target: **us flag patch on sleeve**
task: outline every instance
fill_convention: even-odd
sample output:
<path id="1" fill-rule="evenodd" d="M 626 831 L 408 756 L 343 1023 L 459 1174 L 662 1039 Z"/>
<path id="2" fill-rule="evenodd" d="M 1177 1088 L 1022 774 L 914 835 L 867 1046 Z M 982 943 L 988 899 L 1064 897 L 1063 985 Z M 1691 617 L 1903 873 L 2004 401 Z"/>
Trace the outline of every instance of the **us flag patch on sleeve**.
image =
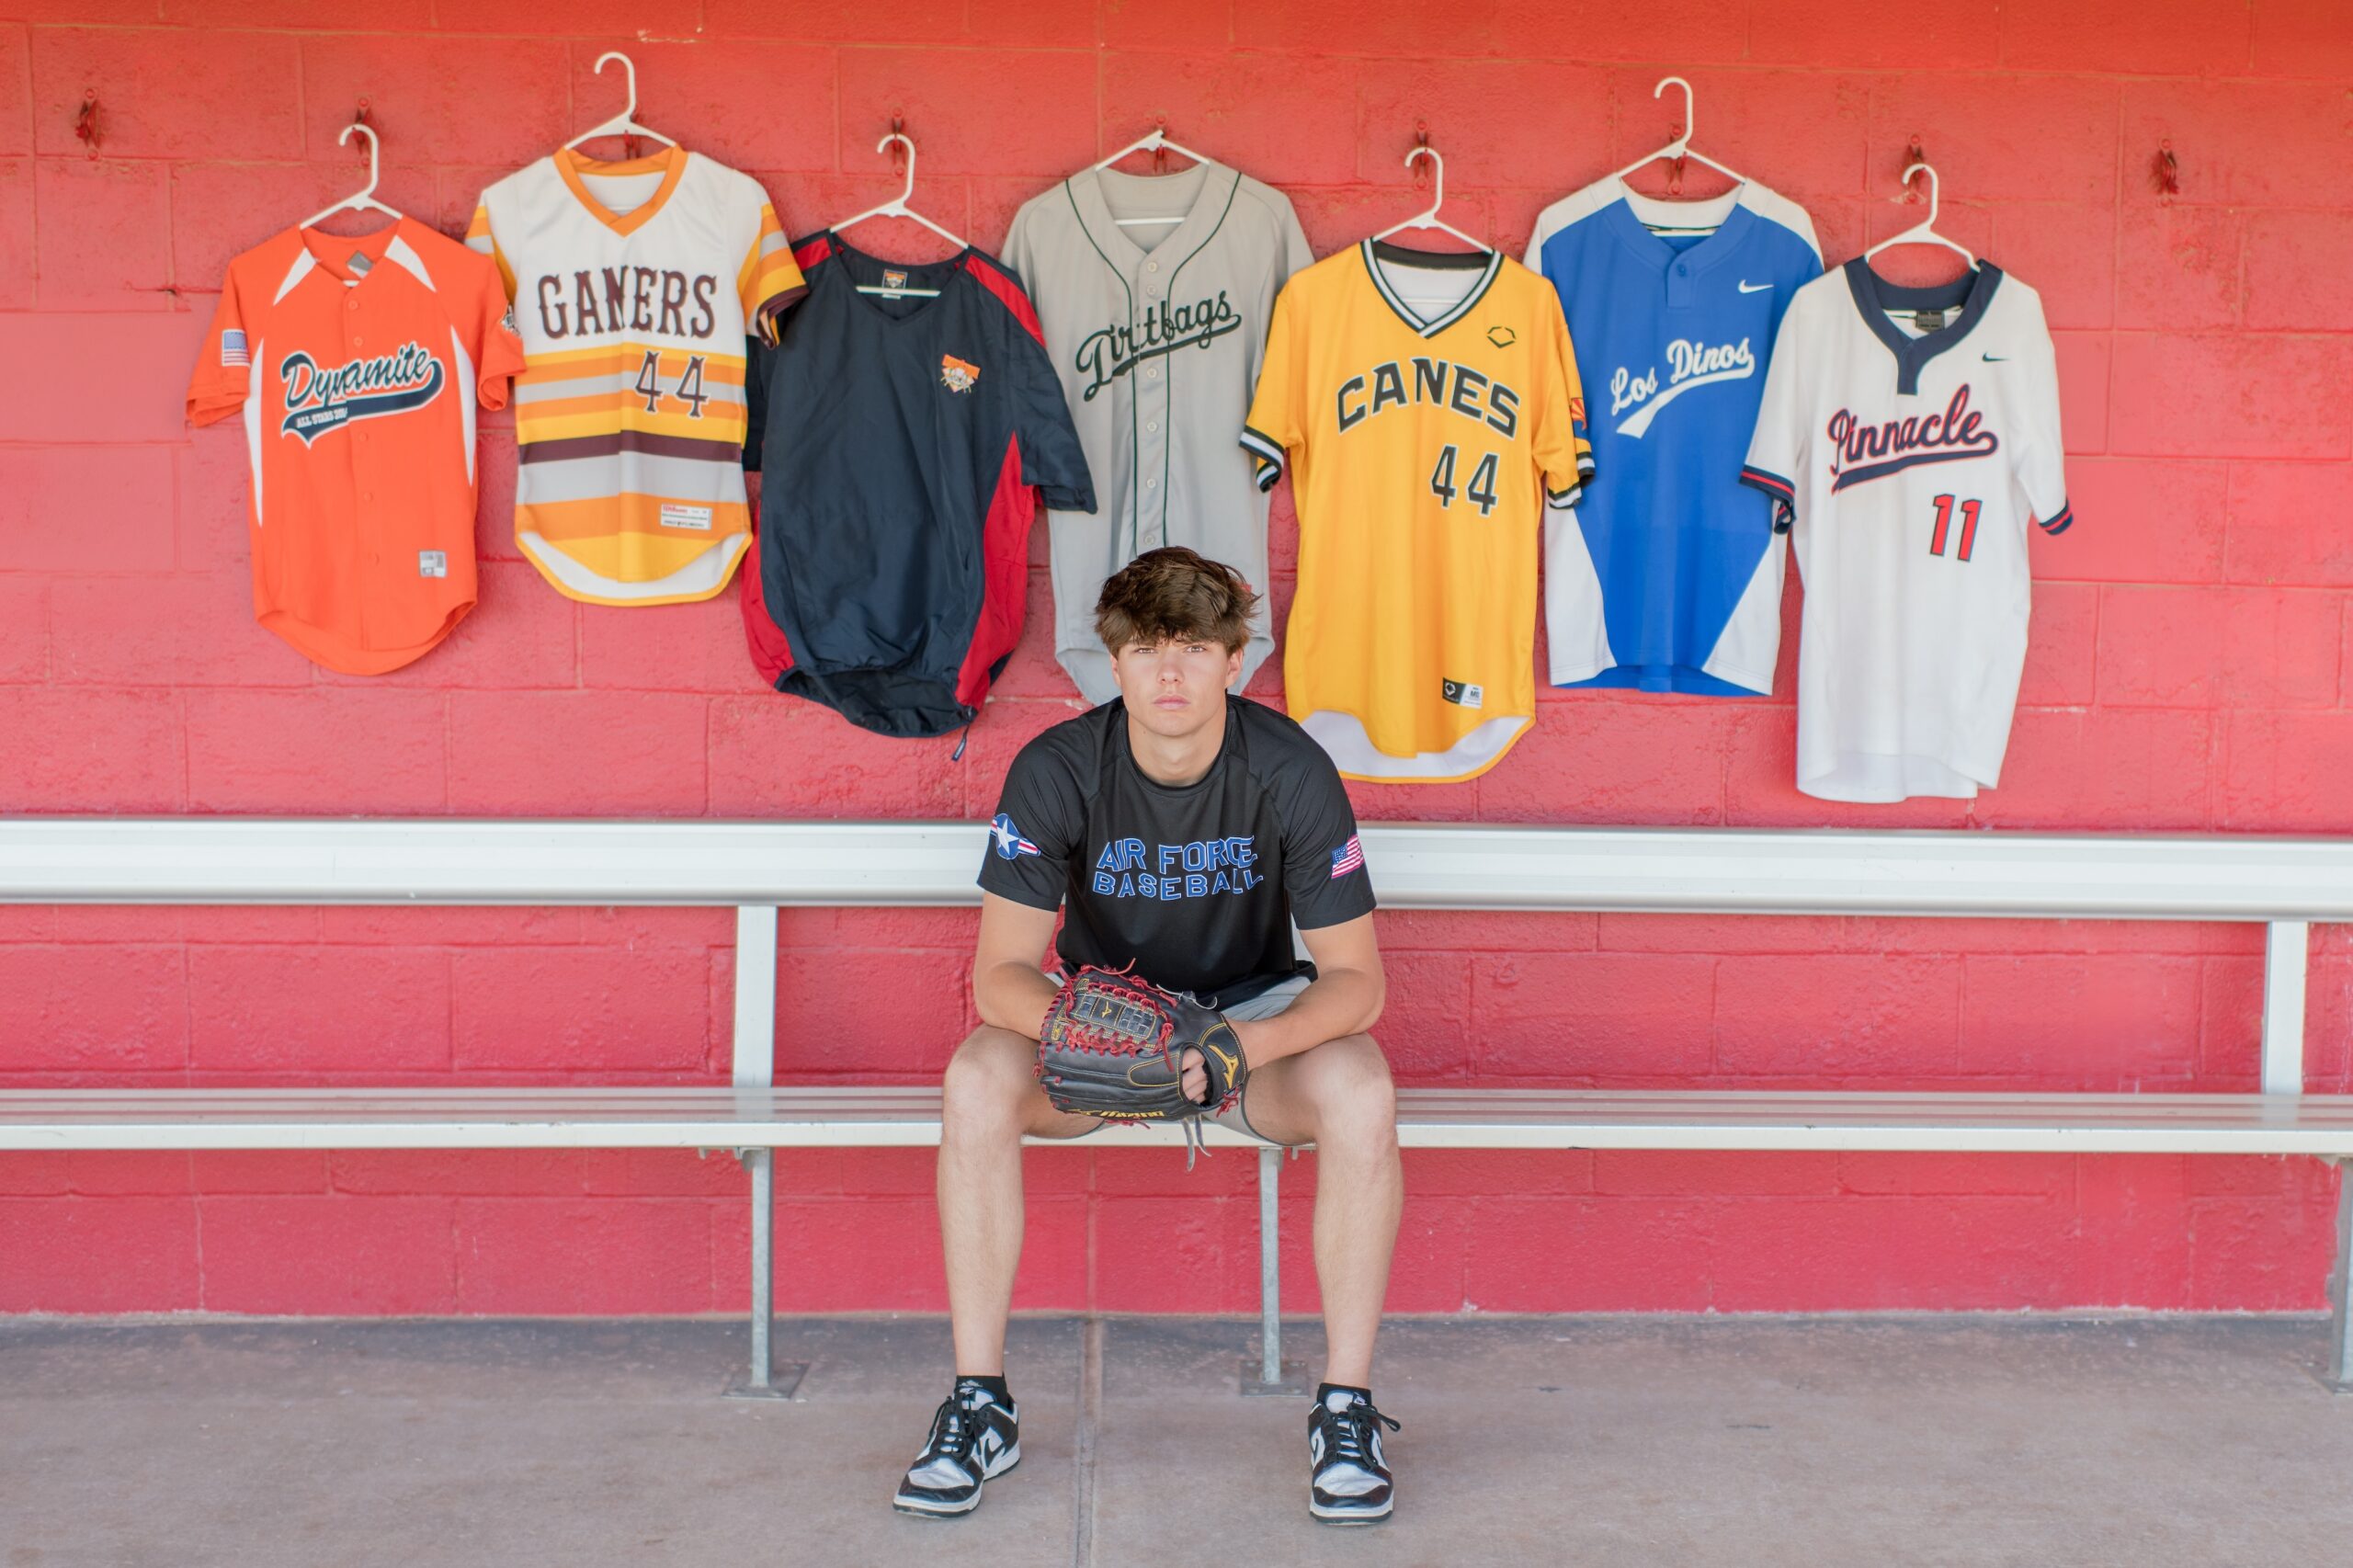
<path id="1" fill-rule="evenodd" d="M 1351 835 L 1342 846 L 1333 851 L 1330 878 L 1336 879 L 1360 868 L 1364 862 L 1358 835 Z"/>
<path id="2" fill-rule="evenodd" d="M 245 333 L 239 329 L 223 329 L 221 342 L 220 361 L 222 367 L 248 367 L 250 363 Z"/>

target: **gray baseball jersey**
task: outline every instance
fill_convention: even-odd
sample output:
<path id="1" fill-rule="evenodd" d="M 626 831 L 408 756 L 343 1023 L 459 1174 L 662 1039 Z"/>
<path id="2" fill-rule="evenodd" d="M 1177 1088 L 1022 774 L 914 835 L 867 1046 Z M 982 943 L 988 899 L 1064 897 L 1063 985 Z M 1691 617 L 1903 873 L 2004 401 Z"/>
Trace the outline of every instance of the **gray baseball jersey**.
<path id="1" fill-rule="evenodd" d="M 1176 543 L 1236 567 L 1261 594 L 1267 589 L 1267 498 L 1255 484 L 1251 458 L 1236 445 L 1263 357 L 1271 306 L 1285 279 L 1313 259 L 1290 200 L 1264 184 L 1211 162 L 1158 177 L 1086 170 L 1025 203 L 1014 219 L 1003 253 L 1029 290 L 1097 484 L 1097 513 L 1049 510 L 1057 658 L 1088 700 L 1099 703 L 1118 695 L 1108 659 L 1094 632 L 1094 608 L 1103 580 L 1143 551 Z M 1244 683 L 1274 646 L 1263 615 L 1245 653 Z M 1119 218 L 1176 219 L 1169 223 L 1120 226 Z"/>

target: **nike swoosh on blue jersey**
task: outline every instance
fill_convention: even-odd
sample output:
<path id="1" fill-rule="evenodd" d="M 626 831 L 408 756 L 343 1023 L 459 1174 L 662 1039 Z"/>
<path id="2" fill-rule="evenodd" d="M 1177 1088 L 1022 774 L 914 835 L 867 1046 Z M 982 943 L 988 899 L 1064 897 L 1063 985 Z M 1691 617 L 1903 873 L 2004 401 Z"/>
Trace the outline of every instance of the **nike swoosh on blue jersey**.
<path id="1" fill-rule="evenodd" d="M 1739 291 L 1745 293 L 1768 290 L 1772 287 L 1771 283 L 1753 284 L 1742 279 L 1738 285 Z"/>

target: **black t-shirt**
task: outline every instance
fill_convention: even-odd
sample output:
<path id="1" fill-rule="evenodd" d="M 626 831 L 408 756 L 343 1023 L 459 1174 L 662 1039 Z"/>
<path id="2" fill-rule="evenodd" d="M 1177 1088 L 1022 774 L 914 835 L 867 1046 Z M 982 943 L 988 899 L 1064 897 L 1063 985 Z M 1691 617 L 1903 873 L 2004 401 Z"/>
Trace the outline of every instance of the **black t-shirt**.
<path id="1" fill-rule="evenodd" d="M 1023 747 L 1008 772 L 979 879 L 983 889 L 1040 910 L 1068 906 L 1056 949 L 1066 965 L 1128 966 L 1154 983 L 1233 1006 L 1312 967 L 1295 955 L 1289 924 L 1311 930 L 1357 918 L 1376 907 L 1350 803 L 1329 756 L 1291 720 L 1256 702 L 1229 697 L 1224 739 L 1211 770 L 1192 784 L 1175 788 L 1150 780 L 1131 757 L 1125 708 L 1117 699 L 1048 730 Z"/>

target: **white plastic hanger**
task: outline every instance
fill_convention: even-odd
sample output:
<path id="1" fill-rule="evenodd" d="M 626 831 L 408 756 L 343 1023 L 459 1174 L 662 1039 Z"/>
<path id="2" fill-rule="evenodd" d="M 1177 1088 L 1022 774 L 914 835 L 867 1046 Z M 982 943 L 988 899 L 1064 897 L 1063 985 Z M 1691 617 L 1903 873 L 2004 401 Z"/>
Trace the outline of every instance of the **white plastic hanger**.
<path id="1" fill-rule="evenodd" d="M 375 130 L 364 123 L 356 122 L 346 127 L 338 139 L 338 144 L 347 144 L 355 132 L 366 136 L 369 153 L 369 175 L 366 185 L 358 191 L 303 220 L 301 228 L 311 228 L 324 219 L 345 210 L 379 211 L 397 220 L 404 217 L 403 213 L 375 199 L 380 171 L 380 142 Z"/>
<path id="2" fill-rule="evenodd" d="M 1493 255 L 1493 247 L 1437 217 L 1443 203 L 1444 179 L 1442 156 L 1433 148 L 1422 143 L 1410 150 L 1404 160 L 1409 170 L 1417 160 L 1427 157 L 1435 169 L 1433 202 L 1424 212 L 1382 231 L 1370 237 L 1376 244 L 1403 231 L 1413 229 L 1431 229 L 1449 234 L 1481 252 Z M 1430 306 L 1449 309 L 1461 301 L 1462 294 L 1412 294 L 1396 286 L 1397 279 L 1390 278 L 1391 290 L 1401 300 L 1415 306 Z M 1415 269 L 1408 267 L 1407 276 L 1415 276 Z"/>
<path id="3" fill-rule="evenodd" d="M 1694 131 L 1695 101 L 1692 87 L 1685 78 L 1671 75 L 1661 79 L 1654 87 L 1654 99 L 1661 98 L 1669 85 L 1681 87 L 1686 101 L 1678 135 L 1661 149 L 1618 170 L 1610 178 L 1622 182 L 1626 176 L 1661 159 L 1675 161 L 1689 159 L 1719 172 L 1742 186 L 1747 183 L 1746 176 L 1714 160 L 1690 150 L 1689 143 Z M 1713 233 L 1715 225 L 1689 227 L 1645 224 L 1654 233 Z"/>
<path id="4" fill-rule="evenodd" d="M 1200 165 L 1212 161 L 1165 136 L 1165 127 L 1156 125 L 1152 131 L 1091 166 L 1096 172 L 1107 169 L 1131 154 L 1140 152 L 1173 152 Z M 1187 214 L 1161 217 L 1115 218 L 1115 225 L 1124 227 L 1164 226 L 1182 223 Z"/>
<path id="5" fill-rule="evenodd" d="M 635 136 L 645 137 L 670 146 L 677 145 L 673 140 L 638 123 L 634 119 L 637 97 L 633 62 L 621 51 L 606 51 L 595 62 L 594 74 L 601 74 L 607 64 L 618 61 L 624 69 L 627 90 L 627 103 L 621 113 L 565 142 L 566 148 L 576 148 L 584 142 L 604 136 Z"/>
<path id="6" fill-rule="evenodd" d="M 1443 203 L 1444 176 L 1442 156 L 1433 148 L 1422 143 L 1409 151 L 1404 161 L 1409 170 L 1417 160 L 1427 157 L 1435 170 L 1433 201 L 1427 210 L 1371 236 L 1375 244 L 1408 229 L 1431 229 L 1449 234 L 1480 251 L 1492 253 L 1493 247 L 1440 220 L 1438 215 Z"/>
<path id="7" fill-rule="evenodd" d="M 905 184 L 901 193 L 892 200 L 831 225 L 835 233 L 874 218 L 894 217 L 906 219 L 932 231 L 961 249 L 968 248 L 966 240 L 906 206 L 915 187 L 915 144 L 904 132 L 892 131 L 877 143 L 877 153 L 887 152 L 894 142 L 904 147 L 906 154 Z M 938 290 L 883 287 L 860 285 L 856 291 L 890 298 L 937 297 Z"/>
<path id="8" fill-rule="evenodd" d="M 1928 215 L 1922 222 L 1869 246 L 1863 254 L 1866 260 L 1884 250 L 1905 244 L 1930 244 L 1943 246 L 1957 253 L 1974 269 L 1980 267 L 1977 258 L 1962 245 L 1936 232 L 1934 226 L 1939 205 L 1938 177 L 1933 167 L 1925 162 L 1917 162 L 1907 166 L 1902 177 L 1907 191 L 1915 174 L 1926 173 L 1928 185 Z"/>

